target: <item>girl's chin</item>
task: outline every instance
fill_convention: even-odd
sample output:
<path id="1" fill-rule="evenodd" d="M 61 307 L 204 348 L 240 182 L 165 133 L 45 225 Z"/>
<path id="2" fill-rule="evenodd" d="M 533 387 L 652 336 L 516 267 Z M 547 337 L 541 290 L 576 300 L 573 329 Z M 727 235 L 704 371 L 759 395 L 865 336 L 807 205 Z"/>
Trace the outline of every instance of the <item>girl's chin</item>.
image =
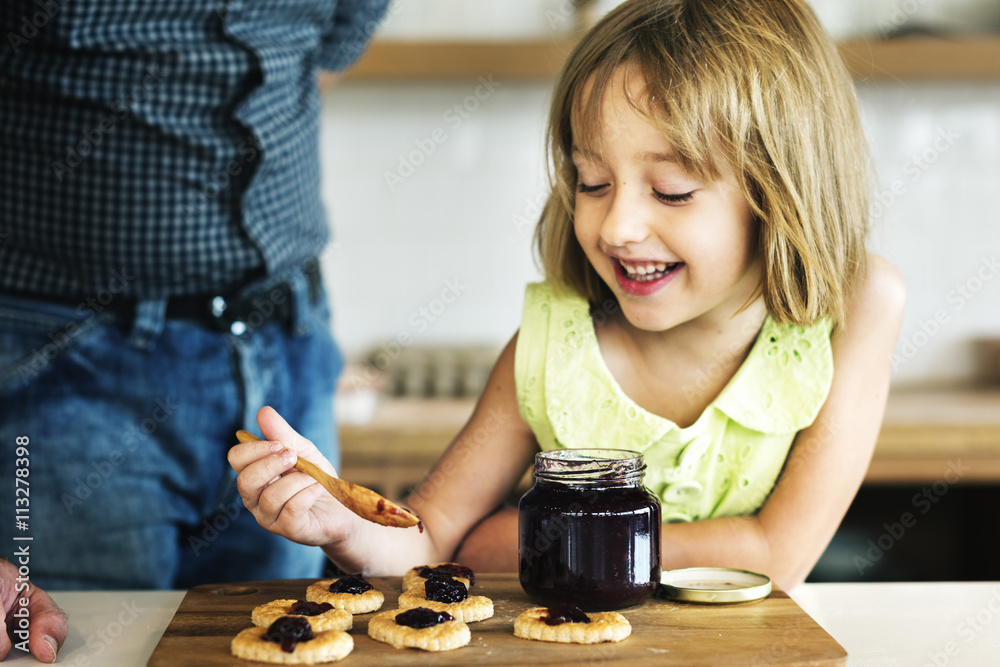
<path id="1" fill-rule="evenodd" d="M 655 309 L 637 306 L 625 300 L 620 300 L 619 304 L 621 311 L 622 317 L 630 328 L 641 331 L 652 333 L 662 332 L 672 329 L 683 322 L 676 317 L 676 312 L 664 313 L 662 308 Z"/>

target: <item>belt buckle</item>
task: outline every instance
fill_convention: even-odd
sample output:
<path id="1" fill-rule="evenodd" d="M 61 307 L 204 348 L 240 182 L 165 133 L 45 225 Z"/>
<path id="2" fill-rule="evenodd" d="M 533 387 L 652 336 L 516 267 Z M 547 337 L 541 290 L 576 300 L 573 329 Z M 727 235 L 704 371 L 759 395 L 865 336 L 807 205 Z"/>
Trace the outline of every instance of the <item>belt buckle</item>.
<path id="1" fill-rule="evenodd" d="M 246 332 L 246 324 L 233 317 L 230 308 L 229 300 L 224 296 L 220 294 L 212 297 L 208 307 L 215 328 L 221 331 L 228 331 L 234 335 L 239 336 Z M 230 316 L 226 315 L 226 311 L 230 311 Z"/>
<path id="2" fill-rule="evenodd" d="M 286 283 L 281 283 L 265 290 L 240 298 L 217 295 L 210 300 L 210 311 L 218 328 L 222 330 L 227 330 L 234 335 L 239 336 L 270 322 L 279 321 L 286 322 L 290 320 L 292 311 L 291 302 L 292 296 L 290 286 Z M 277 290 L 283 297 L 279 300 L 275 300 L 274 295 Z"/>

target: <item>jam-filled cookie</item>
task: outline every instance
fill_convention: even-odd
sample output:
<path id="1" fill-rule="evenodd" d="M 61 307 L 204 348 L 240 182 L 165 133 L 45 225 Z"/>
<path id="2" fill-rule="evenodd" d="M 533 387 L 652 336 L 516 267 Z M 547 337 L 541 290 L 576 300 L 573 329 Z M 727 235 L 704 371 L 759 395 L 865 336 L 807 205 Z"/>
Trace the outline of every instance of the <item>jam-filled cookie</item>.
<path id="1" fill-rule="evenodd" d="M 542 607 L 530 609 L 520 614 L 514 621 L 514 635 L 520 638 L 552 642 L 590 644 L 608 641 L 621 641 L 631 634 L 631 625 L 625 617 L 616 612 L 592 612 L 588 615 L 575 606 L 563 603 L 547 608 Z"/>
<path id="2" fill-rule="evenodd" d="M 306 617 L 314 633 L 327 630 L 338 630 L 345 631 L 351 629 L 353 622 L 353 615 L 348 611 L 334 608 L 330 603 L 319 603 L 305 600 L 279 599 L 257 607 L 252 612 L 251 619 L 254 625 L 258 626 L 267 627 L 282 616 L 297 616 Z"/>
<path id="3" fill-rule="evenodd" d="M 286 616 L 278 619 L 267 628 L 258 626 L 242 630 L 231 642 L 231 653 L 238 658 L 275 664 L 308 665 L 337 661 L 351 653 L 354 644 L 353 639 L 347 632 L 336 630 L 329 630 L 313 633 L 307 619 L 301 616 Z"/>
<path id="4" fill-rule="evenodd" d="M 468 623 L 482 620 L 492 617 L 494 612 L 492 600 L 484 596 L 468 595 L 468 591 L 461 581 L 445 575 L 434 574 L 416 586 L 403 592 L 398 599 L 399 609 L 408 609 L 420 607 L 426 607 L 436 611 L 447 612 L 456 619 Z"/>
<path id="5" fill-rule="evenodd" d="M 471 638 L 469 627 L 463 622 L 454 618 L 448 613 L 420 607 L 406 610 L 391 610 L 377 614 L 370 619 L 367 632 L 371 638 L 399 649 L 406 648 L 415 648 L 427 651 L 444 651 L 459 648 L 468 644 Z"/>
<path id="6" fill-rule="evenodd" d="M 362 614 L 376 611 L 381 608 L 384 601 L 384 595 L 376 589 L 359 574 L 343 576 L 335 580 L 322 580 L 307 587 L 306 596 L 307 601 L 330 603 L 334 608 L 344 610 L 354 614 Z"/>
<path id="7" fill-rule="evenodd" d="M 474 572 L 469 568 L 459 564 L 450 562 L 414 566 L 404 574 L 401 588 L 405 591 L 422 583 L 427 578 L 433 574 L 443 574 L 461 581 L 467 588 L 471 588 L 475 582 Z"/>

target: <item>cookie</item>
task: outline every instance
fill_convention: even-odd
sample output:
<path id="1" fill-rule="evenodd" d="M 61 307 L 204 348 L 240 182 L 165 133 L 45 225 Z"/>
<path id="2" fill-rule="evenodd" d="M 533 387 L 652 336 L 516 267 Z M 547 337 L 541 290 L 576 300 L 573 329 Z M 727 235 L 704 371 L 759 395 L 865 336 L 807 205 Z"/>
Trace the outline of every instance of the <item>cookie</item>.
<path id="1" fill-rule="evenodd" d="M 625 617 L 616 612 L 594 612 L 584 614 L 574 607 L 569 607 L 588 619 L 588 622 L 576 622 L 572 620 L 553 625 L 545 622 L 551 618 L 550 610 L 558 607 L 548 608 L 540 607 L 527 610 L 519 615 L 514 622 L 514 634 L 519 638 L 551 642 L 589 644 L 611 641 L 621 641 L 631 634 L 631 625 Z"/>
<path id="2" fill-rule="evenodd" d="M 313 602 L 290 599 L 279 599 L 256 607 L 252 612 L 251 619 L 255 626 L 268 627 L 281 616 L 301 616 L 307 619 L 314 633 L 327 630 L 338 630 L 345 631 L 351 629 L 353 622 L 353 616 L 349 611 L 333 608 L 315 610 L 324 603 Z"/>
<path id="3" fill-rule="evenodd" d="M 474 572 L 469 568 L 453 562 L 444 562 L 432 564 L 414 566 L 403 575 L 402 586 L 404 591 L 414 587 L 423 582 L 431 573 L 444 574 L 463 582 L 468 589 L 474 585 L 475 579 Z"/>
<path id="4" fill-rule="evenodd" d="M 311 638 L 297 641 L 290 646 L 290 651 L 283 650 L 284 643 L 263 639 L 264 635 L 271 632 L 271 628 L 256 626 L 242 631 L 231 641 L 231 653 L 237 658 L 275 664 L 298 665 L 310 665 L 340 660 L 350 654 L 354 645 L 353 638 L 346 632 L 338 630 L 329 630 L 311 634 Z M 304 624 L 304 617 L 281 617 L 295 619 Z M 272 626 L 283 621 L 278 620 Z"/>
<path id="5" fill-rule="evenodd" d="M 384 595 L 375 589 L 359 575 L 346 575 L 337 579 L 321 580 L 309 586 L 306 592 L 306 600 L 314 602 L 325 602 L 331 604 L 336 609 L 344 610 L 354 614 L 362 614 L 377 611 L 384 602 Z M 331 587 L 338 589 L 343 592 L 331 592 Z"/>
<path id="6" fill-rule="evenodd" d="M 398 599 L 398 605 L 401 610 L 423 607 L 436 611 L 447 612 L 457 620 L 469 623 L 493 617 L 494 609 L 492 600 L 484 596 L 469 596 L 462 582 L 450 577 L 439 575 L 434 575 L 416 586 L 403 592 Z"/>
<path id="7" fill-rule="evenodd" d="M 418 618 L 417 626 L 421 617 L 434 619 L 438 613 L 426 608 L 405 610 L 392 610 L 378 613 L 369 620 L 368 633 L 371 638 L 390 645 L 397 649 L 414 648 L 432 652 L 451 650 L 467 645 L 471 639 L 471 632 L 466 624 L 445 614 L 442 622 L 423 627 L 412 627 L 397 622 L 397 616 L 404 616 L 401 620 Z"/>

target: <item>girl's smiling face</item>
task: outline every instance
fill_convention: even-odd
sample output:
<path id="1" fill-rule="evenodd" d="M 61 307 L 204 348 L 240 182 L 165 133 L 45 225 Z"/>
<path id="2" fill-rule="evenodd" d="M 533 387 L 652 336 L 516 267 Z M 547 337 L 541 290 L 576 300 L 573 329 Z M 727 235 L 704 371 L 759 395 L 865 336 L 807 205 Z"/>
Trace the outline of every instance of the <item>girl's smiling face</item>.
<path id="1" fill-rule="evenodd" d="M 641 81 L 627 80 L 620 68 L 609 82 L 600 105 L 600 150 L 574 142 L 573 160 L 578 172 L 574 219 L 575 236 L 597 273 L 615 294 L 629 323 L 645 331 L 664 331 L 689 321 L 718 329 L 755 295 L 761 278 L 761 263 L 754 251 L 754 220 L 735 175 L 720 161 L 721 178 L 708 182 L 687 172 L 677 160 L 670 143 L 650 121 L 632 107 L 621 91 L 641 92 Z"/>

